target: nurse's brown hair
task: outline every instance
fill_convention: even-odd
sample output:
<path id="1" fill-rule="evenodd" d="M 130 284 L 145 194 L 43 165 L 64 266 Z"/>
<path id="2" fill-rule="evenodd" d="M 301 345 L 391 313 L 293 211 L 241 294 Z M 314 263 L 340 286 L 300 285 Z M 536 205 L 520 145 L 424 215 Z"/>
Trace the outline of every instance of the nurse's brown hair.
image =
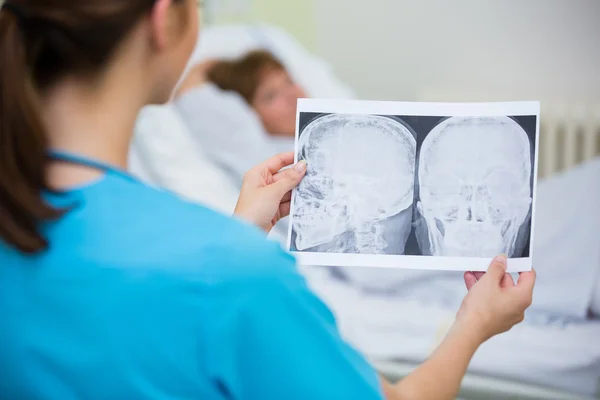
<path id="1" fill-rule="evenodd" d="M 0 240 L 26 253 L 35 253 L 45 249 L 49 245 L 40 231 L 40 224 L 61 217 L 65 211 L 53 208 L 44 199 L 42 195 L 48 188 L 45 177 L 45 169 L 47 162 L 47 137 L 40 113 L 40 94 L 63 77 L 70 75 L 92 77 L 98 74 L 111 58 L 118 46 L 145 14 L 150 12 L 155 0 L 8 0 L 0 10 Z"/>

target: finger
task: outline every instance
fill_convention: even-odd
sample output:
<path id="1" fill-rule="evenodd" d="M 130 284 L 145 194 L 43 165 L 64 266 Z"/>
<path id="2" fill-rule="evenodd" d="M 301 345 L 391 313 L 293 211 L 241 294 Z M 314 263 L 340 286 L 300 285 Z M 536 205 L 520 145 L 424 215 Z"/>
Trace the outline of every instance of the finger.
<path id="1" fill-rule="evenodd" d="M 291 201 L 292 193 L 292 191 L 290 191 L 286 193 L 281 200 L 282 203 L 289 202 Z"/>
<path id="2" fill-rule="evenodd" d="M 300 161 L 294 168 L 290 168 L 283 171 L 277 181 L 268 186 L 268 189 L 272 191 L 274 196 L 280 201 L 284 198 L 284 196 L 298 185 L 306 173 L 306 164 L 304 161 Z"/>
<path id="3" fill-rule="evenodd" d="M 485 272 L 473 272 L 475 277 L 477 280 L 478 281 L 482 279 L 482 278 L 485 274 Z"/>
<path id="4" fill-rule="evenodd" d="M 270 183 L 274 183 L 284 178 L 285 178 L 285 174 L 288 169 L 288 168 L 281 170 L 275 174 L 273 175 L 272 182 Z M 294 167 L 297 167 L 300 163 L 304 163 L 303 167 L 304 166 L 305 168 L 307 164 L 305 160 L 302 160 L 298 162 Z"/>
<path id="5" fill-rule="evenodd" d="M 261 172 L 267 169 L 271 174 L 275 174 L 283 168 L 293 164 L 294 160 L 294 152 L 285 152 L 274 156 L 263 162 L 253 169 Z"/>
<path id="6" fill-rule="evenodd" d="M 512 276 L 510 274 L 506 273 L 505 273 L 503 278 L 502 278 L 500 286 L 503 288 L 510 288 L 515 286 L 515 283 Z"/>
<path id="7" fill-rule="evenodd" d="M 530 272 L 522 272 L 519 277 L 517 284 L 512 290 L 514 290 L 516 295 L 512 298 L 518 303 L 516 303 L 521 309 L 526 310 L 530 306 L 533 301 L 533 288 L 535 284 L 535 279 L 536 275 L 534 270 Z"/>
<path id="8" fill-rule="evenodd" d="M 281 203 L 279 208 L 280 218 L 284 218 L 288 216 L 290 214 L 291 204 L 290 202 L 283 202 L 285 203 Z"/>
<path id="9" fill-rule="evenodd" d="M 465 272 L 464 277 L 465 283 L 468 291 L 470 291 L 473 286 L 477 283 L 477 278 L 476 278 L 474 273 L 472 272 Z"/>
<path id="10" fill-rule="evenodd" d="M 533 289 L 536 279 L 536 272 L 533 268 L 531 271 L 527 272 L 523 272 L 519 273 L 519 278 L 517 283 L 517 287 L 522 288 L 523 288 L 528 291 Z"/>
<path id="11" fill-rule="evenodd" d="M 527 309 L 532 303 L 533 297 L 533 291 L 535 283 L 536 277 L 536 272 L 533 270 L 529 272 L 521 272 L 517 284 L 513 289 L 517 295 L 513 297 L 517 302 L 517 305 L 523 309 Z"/>
<path id="12" fill-rule="evenodd" d="M 487 280 L 495 283 L 500 284 L 505 274 L 506 270 L 506 258 L 503 254 L 493 259 L 486 273 L 482 278 L 482 280 Z"/>
<path id="13" fill-rule="evenodd" d="M 280 171 L 274 175 L 273 174 L 273 179 L 271 183 L 274 183 L 284 178 L 286 173 L 287 169 L 285 169 Z"/>
<path id="14" fill-rule="evenodd" d="M 266 177 L 272 176 L 272 180 L 267 179 L 267 184 L 273 183 L 277 180 L 282 179 L 284 171 L 278 172 L 283 168 L 292 164 L 294 160 L 294 152 L 285 152 L 272 157 L 248 171 L 244 177 L 244 183 L 252 185 L 264 185 Z"/>

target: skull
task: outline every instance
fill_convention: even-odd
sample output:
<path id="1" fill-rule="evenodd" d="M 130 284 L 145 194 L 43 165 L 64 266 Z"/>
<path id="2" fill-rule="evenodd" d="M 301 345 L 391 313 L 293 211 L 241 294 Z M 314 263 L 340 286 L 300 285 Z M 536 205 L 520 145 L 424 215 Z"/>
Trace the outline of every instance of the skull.
<path id="1" fill-rule="evenodd" d="M 423 252 L 441 256 L 492 257 L 498 254 L 513 256 L 517 247 L 523 244 L 517 242 L 519 231 L 528 220 L 532 198 L 530 181 L 532 168 L 530 143 L 527 134 L 517 122 L 508 117 L 452 117 L 442 122 L 433 129 L 424 141 L 420 152 L 418 173 L 419 197 L 417 208 L 426 223 L 418 226 L 417 236 Z"/>
<path id="2" fill-rule="evenodd" d="M 412 133 L 399 121 L 384 116 L 331 114 L 312 121 L 301 134 L 298 144 L 299 158 L 307 161 L 308 169 L 307 174 L 295 192 L 293 223 L 296 249 L 300 251 L 308 250 L 334 252 L 383 253 L 391 242 L 403 251 L 411 227 L 416 150 L 416 141 Z M 403 223 L 387 227 L 385 221 L 406 210 Z"/>

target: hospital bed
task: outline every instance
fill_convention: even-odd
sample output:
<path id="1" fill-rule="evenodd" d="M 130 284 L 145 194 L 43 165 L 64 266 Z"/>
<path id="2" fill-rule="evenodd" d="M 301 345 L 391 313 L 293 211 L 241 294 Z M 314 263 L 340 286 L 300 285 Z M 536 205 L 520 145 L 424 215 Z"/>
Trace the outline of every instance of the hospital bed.
<path id="1" fill-rule="evenodd" d="M 203 31 L 201 43 L 191 60 L 190 66 L 204 59 L 215 57 L 236 57 L 254 48 L 267 48 L 279 56 L 295 78 L 300 82 L 313 97 L 338 98 L 355 98 L 355 94 L 350 87 L 340 81 L 327 63 L 306 51 L 301 45 L 279 28 L 261 25 L 212 26 Z M 231 208 L 235 203 L 235 187 L 224 184 L 225 179 L 215 167 L 210 165 L 201 149 L 192 150 L 192 146 L 186 146 L 186 129 L 171 120 L 175 117 L 164 108 L 157 113 L 165 113 L 164 126 L 168 126 L 171 132 L 168 140 L 156 141 L 137 138 L 143 145 L 133 158 L 140 164 L 137 169 L 145 179 L 164 186 L 164 181 L 152 174 L 158 174 L 157 169 L 147 172 L 153 162 L 162 157 L 161 174 L 169 180 L 179 176 L 187 162 L 198 165 L 198 159 L 202 160 L 202 171 L 186 172 L 195 175 L 202 174 L 206 177 L 202 184 L 203 190 L 199 190 L 198 185 L 184 184 L 174 188 L 194 201 L 208 203 L 224 212 L 231 212 Z M 542 125 L 540 175 L 550 176 L 592 158 L 598 152 L 589 150 L 600 142 L 599 123 L 595 126 L 595 113 L 586 113 L 590 119 L 569 119 L 570 113 L 556 113 Z M 569 400 L 600 398 L 600 391 L 598 397 L 587 397 L 561 391 L 556 389 L 483 373 L 469 372 L 463 381 L 461 399 L 560 399 Z M 392 380 L 400 379 L 413 370 L 422 359 L 417 357 L 386 357 L 379 355 L 369 355 L 381 373 Z M 423 93 L 423 100 L 450 100 L 453 95 L 449 92 L 437 92 L 433 89 Z M 148 130 L 159 128 L 160 124 L 155 124 L 151 120 L 146 125 Z M 585 150 L 581 150 L 581 143 L 585 144 Z M 581 141 L 582 131 L 586 135 Z M 340 327 L 344 331 L 344 321 Z M 599 369 L 596 380 L 600 376 Z"/>

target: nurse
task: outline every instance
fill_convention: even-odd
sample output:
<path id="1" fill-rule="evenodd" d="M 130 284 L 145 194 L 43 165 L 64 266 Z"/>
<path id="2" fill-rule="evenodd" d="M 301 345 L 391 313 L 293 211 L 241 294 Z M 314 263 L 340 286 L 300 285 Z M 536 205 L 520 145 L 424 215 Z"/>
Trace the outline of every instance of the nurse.
<path id="1" fill-rule="evenodd" d="M 471 357 L 485 340 L 518 324 L 531 301 L 534 273 L 523 273 L 516 285 L 505 271 L 505 259 L 494 260 L 486 274 L 465 274 L 468 292 L 453 329 L 431 358 L 401 383 L 393 385 L 380 378 L 366 360 L 341 338 L 330 310 L 311 293 L 295 266 L 294 259 L 264 237 L 277 220 L 289 212 L 289 192 L 301 180 L 306 168 L 303 164 L 278 172 L 293 162 L 291 152 L 271 159 L 247 173 L 234 219 L 183 201 L 170 193 L 145 186 L 124 170 L 135 119 L 143 105 L 166 102 L 193 48 L 198 28 L 197 5 L 194 0 L 8 0 L 0 9 L 0 399 L 394 399 L 454 399 Z"/>

